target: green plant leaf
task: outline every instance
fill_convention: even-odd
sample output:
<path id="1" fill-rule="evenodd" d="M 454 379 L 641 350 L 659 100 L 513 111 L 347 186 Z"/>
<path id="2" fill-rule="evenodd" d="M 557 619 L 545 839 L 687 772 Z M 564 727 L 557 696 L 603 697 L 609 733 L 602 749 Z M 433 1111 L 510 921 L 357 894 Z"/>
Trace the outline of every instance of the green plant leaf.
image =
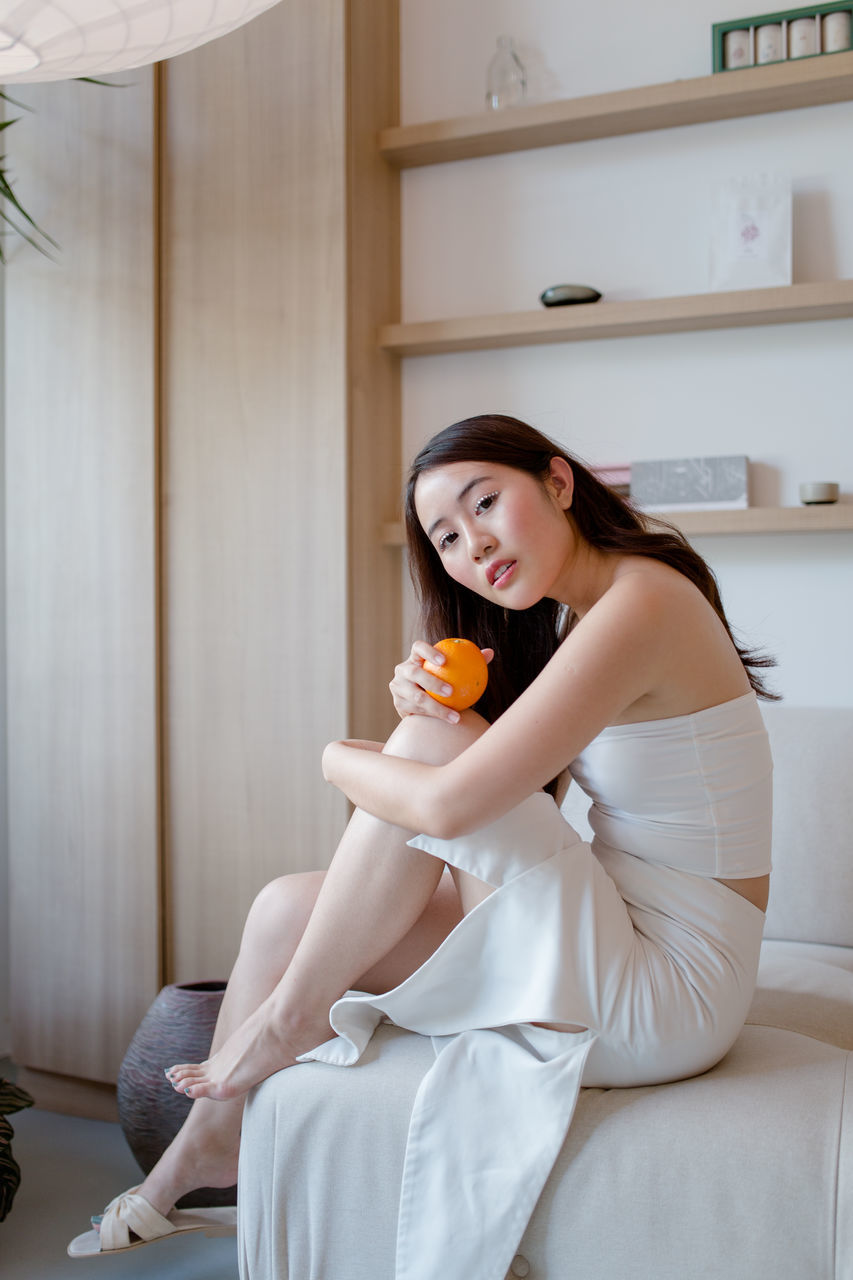
<path id="1" fill-rule="evenodd" d="M 8 180 L 4 170 L 0 168 L 0 200 L 4 200 L 16 210 L 25 220 L 34 233 L 56 249 L 60 249 L 58 243 L 40 227 L 19 202 Z M 11 227 L 31 245 L 46 256 L 52 257 L 44 247 L 35 240 L 31 234 L 22 228 L 18 224 L 9 214 L 5 208 L 0 207 L 0 217 L 7 225 Z M 0 261 L 6 262 L 5 256 L 0 255 Z"/>
<path id="2" fill-rule="evenodd" d="M 14 106 L 32 113 L 33 108 L 28 105 L 13 98 L 5 91 L 0 88 L 0 99 L 10 103 Z"/>
<path id="3" fill-rule="evenodd" d="M 38 237 L 59 251 L 60 245 L 37 224 L 18 199 L 12 187 L 5 164 L 6 156 L 0 154 L 0 222 L 12 230 L 43 255 L 55 261 L 43 243 L 33 237 Z M 32 111 L 31 107 L 11 97 L 4 89 L 0 88 L 0 101 L 8 103 L 21 110 Z M 79 81 L 112 88 L 123 88 L 128 86 L 89 77 L 75 77 Z M 12 119 L 0 121 L 0 133 L 19 121 L 22 117 L 18 116 Z M 9 213 L 9 208 L 24 219 L 26 226 L 22 227 Z M 7 258 L 0 243 L 0 264 L 7 264 Z M 0 234 L 5 234 L 4 228 L 0 225 Z"/>
<path id="4" fill-rule="evenodd" d="M 44 256 L 52 261 L 56 261 L 52 254 L 31 235 L 25 228 L 18 225 L 4 210 L 0 208 L 0 219 L 19 236 Z M 0 264 L 6 265 L 8 260 L 3 250 L 2 243 L 0 243 Z M 43 232 L 36 228 L 40 234 L 58 249 L 58 245 Z M 0 235 L 7 234 L 0 227 Z"/>
<path id="5" fill-rule="evenodd" d="M 30 225 L 34 230 L 57 248 L 59 247 L 46 232 L 42 230 L 20 203 L 7 179 L 4 171 L 0 170 L 0 196 L 7 200 Z"/>

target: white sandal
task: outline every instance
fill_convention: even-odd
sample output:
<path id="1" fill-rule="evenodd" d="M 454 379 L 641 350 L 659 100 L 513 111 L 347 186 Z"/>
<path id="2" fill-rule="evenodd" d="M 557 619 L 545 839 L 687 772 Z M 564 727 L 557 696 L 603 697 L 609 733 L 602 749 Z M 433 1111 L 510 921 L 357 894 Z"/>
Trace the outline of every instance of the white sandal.
<path id="1" fill-rule="evenodd" d="M 202 1231 L 209 1237 L 235 1236 L 237 1227 L 237 1211 L 236 1206 L 187 1210 L 174 1209 L 164 1218 L 134 1187 L 111 1201 L 104 1212 L 99 1230 L 91 1230 L 78 1236 L 68 1245 L 67 1252 L 71 1258 L 86 1258 L 137 1248 L 176 1233 Z"/>

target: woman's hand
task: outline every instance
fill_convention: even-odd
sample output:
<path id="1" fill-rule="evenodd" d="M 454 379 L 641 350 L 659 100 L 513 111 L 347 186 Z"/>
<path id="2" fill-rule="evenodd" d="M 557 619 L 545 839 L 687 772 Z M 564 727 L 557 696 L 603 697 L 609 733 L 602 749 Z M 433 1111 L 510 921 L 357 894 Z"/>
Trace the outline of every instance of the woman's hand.
<path id="1" fill-rule="evenodd" d="M 429 690 L 446 695 L 452 693 L 452 686 L 424 669 L 424 662 L 429 662 L 437 667 L 444 665 L 445 657 L 443 653 L 425 641 L 418 640 L 413 643 L 409 657 L 396 667 L 394 677 L 389 686 L 396 711 L 401 718 L 414 714 L 432 716 L 453 723 L 459 723 L 459 713 L 439 702 L 429 695 Z M 488 648 L 481 651 L 488 664 L 494 656 L 494 650 Z"/>

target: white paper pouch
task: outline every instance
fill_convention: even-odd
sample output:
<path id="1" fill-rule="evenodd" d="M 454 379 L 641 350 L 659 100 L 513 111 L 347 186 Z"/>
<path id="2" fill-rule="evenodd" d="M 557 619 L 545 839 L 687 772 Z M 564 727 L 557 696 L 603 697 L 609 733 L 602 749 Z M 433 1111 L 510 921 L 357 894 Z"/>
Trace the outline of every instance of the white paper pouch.
<path id="1" fill-rule="evenodd" d="M 710 289 L 720 291 L 790 285 L 792 281 L 792 195 L 790 178 L 775 174 L 760 174 L 754 176 L 730 179 L 716 188 L 713 195 L 710 270 Z"/>

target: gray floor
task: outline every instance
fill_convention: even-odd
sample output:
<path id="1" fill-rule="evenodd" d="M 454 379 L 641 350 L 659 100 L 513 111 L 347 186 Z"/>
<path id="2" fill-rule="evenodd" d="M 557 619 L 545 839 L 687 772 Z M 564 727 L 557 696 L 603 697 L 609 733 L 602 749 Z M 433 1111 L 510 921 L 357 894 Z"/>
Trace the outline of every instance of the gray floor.
<path id="1" fill-rule="evenodd" d="M 236 1239 L 208 1239 L 201 1235 L 165 1240 L 120 1256 L 86 1261 L 68 1259 L 65 1249 L 70 1238 L 88 1229 L 90 1214 L 100 1212 L 111 1198 L 139 1181 L 141 1174 L 118 1125 L 30 1109 L 8 1117 L 15 1131 L 11 1150 L 21 1169 L 22 1181 L 8 1218 L 0 1224 L 0 1274 L 4 1280 L 161 1280 L 236 1280 L 238 1269 Z"/>

